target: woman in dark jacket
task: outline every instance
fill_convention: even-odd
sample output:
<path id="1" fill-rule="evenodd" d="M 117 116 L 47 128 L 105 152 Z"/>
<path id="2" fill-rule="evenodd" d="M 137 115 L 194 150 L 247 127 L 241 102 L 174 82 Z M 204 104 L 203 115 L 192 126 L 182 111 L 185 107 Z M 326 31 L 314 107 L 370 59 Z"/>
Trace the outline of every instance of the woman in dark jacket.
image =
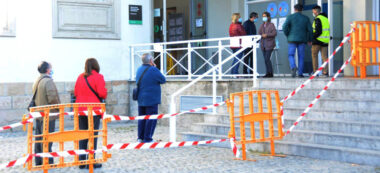
<path id="1" fill-rule="evenodd" d="M 271 21 L 270 13 L 266 12 L 264 12 L 262 16 L 263 16 L 263 21 L 264 23 L 260 26 L 259 33 L 262 36 L 260 44 L 261 49 L 265 60 L 266 70 L 266 74 L 263 78 L 269 78 L 273 77 L 273 73 L 271 60 L 270 60 L 272 52 L 276 45 L 275 40 L 277 33 L 276 29 L 274 25 Z"/>
<path id="2" fill-rule="evenodd" d="M 105 87 L 105 81 L 103 75 L 99 74 L 100 68 L 98 63 L 95 58 L 88 58 L 85 63 L 85 72 L 79 75 L 76 82 L 74 91 L 76 98 L 76 103 L 101 103 L 102 101 L 101 99 L 106 99 L 107 95 L 107 90 Z M 88 116 L 79 116 L 79 130 L 88 130 Z M 100 123 L 101 115 L 93 115 L 93 122 L 94 130 L 98 130 Z M 88 149 L 88 139 L 79 141 L 79 149 Z M 80 155 L 78 160 L 86 160 L 87 155 Z M 98 149 L 97 148 L 97 138 L 94 138 L 94 150 Z M 93 164 L 94 168 L 99 168 L 103 166 L 100 164 Z M 87 111 L 86 107 L 80 107 L 78 111 Z M 80 165 L 80 169 L 89 168 L 85 165 Z M 95 107 L 94 110 L 99 110 L 100 108 Z M 90 89 L 89 84 L 94 91 L 94 92 Z M 95 132 L 94 135 L 98 135 L 98 132 Z M 101 98 L 100 100 L 98 96 Z M 88 80 L 88 85 L 87 83 Z"/>
<path id="3" fill-rule="evenodd" d="M 242 18 L 241 18 L 239 13 L 234 13 L 232 16 L 232 23 L 230 24 L 229 33 L 230 37 L 242 36 L 246 35 L 245 29 L 244 28 L 241 23 L 242 22 Z M 233 66 L 231 73 L 232 74 L 238 74 L 239 67 L 238 60 L 242 58 L 243 54 L 243 52 L 237 55 L 237 59 L 236 57 L 234 58 L 232 66 Z M 231 47 L 231 48 L 233 52 L 234 53 L 241 49 L 241 47 Z"/>

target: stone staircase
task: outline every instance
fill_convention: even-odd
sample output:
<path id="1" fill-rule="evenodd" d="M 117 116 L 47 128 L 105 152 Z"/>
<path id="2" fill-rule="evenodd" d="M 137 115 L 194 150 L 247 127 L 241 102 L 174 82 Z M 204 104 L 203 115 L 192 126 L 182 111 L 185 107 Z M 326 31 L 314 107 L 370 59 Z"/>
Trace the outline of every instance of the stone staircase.
<path id="1" fill-rule="evenodd" d="M 276 152 L 291 155 L 297 155 L 320 159 L 334 160 L 352 163 L 369 165 L 380 166 L 380 80 L 376 79 L 370 80 L 362 80 L 346 78 L 338 78 L 320 100 L 296 127 L 292 133 L 285 137 L 280 141 L 276 141 Z M 204 122 L 194 123 L 191 127 L 188 132 L 181 132 L 185 140 L 197 140 L 226 138 L 230 128 L 229 115 L 225 106 L 218 109 L 218 115 L 204 114 Z M 304 89 L 284 104 L 285 129 L 288 129 L 327 83 L 330 78 L 318 78 L 313 81 Z M 284 97 L 299 85 L 306 79 L 279 78 L 275 79 L 260 79 L 260 84 L 259 89 L 272 90 L 279 90 L 280 98 Z M 268 143 L 248 144 L 248 149 L 263 152 L 269 152 L 270 150 Z M 215 145 L 222 147 L 229 147 L 229 143 Z"/>

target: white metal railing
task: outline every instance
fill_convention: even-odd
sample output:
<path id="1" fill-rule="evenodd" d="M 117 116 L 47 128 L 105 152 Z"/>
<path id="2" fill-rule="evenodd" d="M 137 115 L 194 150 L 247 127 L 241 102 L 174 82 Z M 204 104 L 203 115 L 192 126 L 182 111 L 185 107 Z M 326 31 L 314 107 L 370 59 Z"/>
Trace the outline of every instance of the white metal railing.
<path id="1" fill-rule="evenodd" d="M 137 44 L 130 46 L 131 58 L 131 75 L 130 79 L 135 80 L 135 75 L 136 67 L 140 65 L 141 60 L 136 61 L 136 58 L 140 59 L 144 53 L 155 53 L 154 60 L 159 59 L 160 64 L 158 68 L 161 70 L 165 77 L 174 78 L 186 78 L 189 80 L 202 75 L 209 69 L 222 62 L 225 58 L 230 56 L 233 54 L 229 47 L 237 47 L 241 44 L 245 47 L 249 47 L 253 39 L 260 36 L 244 36 L 240 37 L 231 37 L 208 39 L 193 40 L 159 43 Z M 251 51 L 246 53 L 241 59 L 237 59 L 239 62 L 233 65 L 231 61 L 218 68 L 217 74 L 219 81 L 225 77 L 230 78 L 240 76 L 252 76 L 252 74 L 231 74 L 232 68 L 240 64 L 252 72 L 255 69 L 242 61 L 251 53 L 255 56 L 256 52 L 253 48 Z M 213 77 L 210 73 L 207 77 Z"/>
<path id="2" fill-rule="evenodd" d="M 257 43 L 261 37 L 258 35 L 254 36 L 231 37 L 212 39 L 195 40 L 160 43 L 141 44 L 133 45 L 131 47 L 132 66 L 131 79 L 135 79 L 135 58 L 136 56 L 141 58 L 142 54 L 154 52 L 158 54 L 154 59 L 160 58 L 160 68 L 162 73 L 167 77 L 187 76 L 190 81 L 193 77 L 197 77 L 188 84 L 171 95 L 170 100 L 170 108 L 169 106 L 170 113 L 175 113 L 177 105 L 175 101 L 175 98 L 184 91 L 199 81 L 207 77 L 212 77 L 213 83 L 213 104 L 216 104 L 216 90 L 217 86 L 216 82 L 217 78 L 221 79 L 227 76 L 246 76 L 248 75 L 253 77 L 253 86 L 257 88 L 257 58 L 256 53 Z M 242 64 L 252 71 L 252 74 L 226 74 L 234 67 L 232 66 L 224 70 L 224 67 L 235 58 L 240 61 L 234 65 Z M 170 120 L 170 140 L 175 142 L 176 136 L 176 117 L 172 117 Z M 200 64 L 196 69 L 194 73 L 192 71 L 192 53 L 199 56 L 201 60 L 204 60 L 204 64 Z M 169 75 L 169 72 L 177 65 L 187 71 L 188 75 Z M 166 54 L 176 62 L 169 70 L 164 70 L 165 54 Z M 213 49 L 217 49 L 218 51 L 209 55 L 212 55 L 207 59 L 196 50 L 204 49 L 208 50 Z M 171 55 L 169 51 L 182 51 L 184 50 L 188 51 L 178 60 Z M 241 61 L 250 53 L 252 53 L 253 57 L 252 59 L 253 63 L 253 68 Z M 237 58 L 237 54 L 243 53 L 245 49 L 253 47 L 251 51 L 244 55 L 241 59 Z M 206 72 L 197 74 L 198 70 L 209 64 L 210 68 Z M 210 63 L 210 60 L 217 55 L 218 53 L 218 63 L 214 64 Z M 230 47 L 242 47 L 234 53 L 233 53 L 227 49 Z M 188 58 L 187 69 L 181 62 L 186 56 Z M 228 53 L 228 57 L 223 59 L 222 52 L 224 51 Z M 199 45 L 199 43 L 209 43 L 205 46 Z M 176 48 L 167 48 L 176 44 Z M 216 108 L 213 108 L 213 113 L 216 114 Z M 217 45 L 212 45 L 212 42 L 217 42 Z M 198 47 L 193 47 L 193 44 L 198 44 Z M 187 45 L 186 48 L 182 45 Z M 140 51 L 135 49 L 140 48 Z"/>

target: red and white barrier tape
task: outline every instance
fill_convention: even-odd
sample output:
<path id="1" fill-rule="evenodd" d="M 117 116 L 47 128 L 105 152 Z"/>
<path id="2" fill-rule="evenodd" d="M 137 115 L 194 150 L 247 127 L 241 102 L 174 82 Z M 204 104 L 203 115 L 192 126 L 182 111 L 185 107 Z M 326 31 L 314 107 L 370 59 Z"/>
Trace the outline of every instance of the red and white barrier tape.
<path id="1" fill-rule="evenodd" d="M 302 89 L 323 70 L 328 63 L 328 62 L 332 60 L 335 55 L 349 39 L 349 38 L 354 31 L 356 29 L 352 28 L 351 28 L 350 32 L 346 35 L 340 44 L 328 59 L 328 60 L 325 61 L 313 75 L 307 80 L 293 91 L 286 96 L 285 98 L 281 100 L 282 103 L 286 101 L 292 97 L 298 92 Z"/>
<path id="2" fill-rule="evenodd" d="M 31 160 L 32 158 L 33 160 L 33 155 L 28 155 L 19 159 L 8 162 L 9 163 L 0 164 L 0 170 L 3 169 L 17 166 L 22 165 L 27 162 Z"/>
<path id="3" fill-rule="evenodd" d="M 29 123 L 33 122 L 33 119 L 28 119 L 28 120 L 20 122 L 5 126 L 1 127 L 0 128 L 0 132 L 4 130 L 5 130 L 21 126 Z"/>
<path id="4" fill-rule="evenodd" d="M 0 165 L 0 169 L 2 169 L 16 166 L 21 165 L 28 162 L 34 157 L 50 157 L 48 158 L 57 157 L 61 157 L 76 156 L 74 155 L 101 153 L 105 151 L 114 150 L 132 150 L 149 149 L 172 148 L 191 146 L 201 145 L 206 144 L 219 143 L 223 142 L 230 141 L 231 147 L 235 156 L 235 157 L 239 157 L 239 152 L 237 148 L 233 138 L 229 139 L 222 139 L 203 141 L 194 141 L 172 142 L 165 142 L 143 143 L 126 143 L 114 144 L 110 144 L 106 146 L 101 149 L 93 150 L 71 150 L 59 152 L 43 153 L 39 153 L 31 155 L 15 160 Z"/>
<path id="5" fill-rule="evenodd" d="M 296 121 L 288 130 L 285 135 L 285 136 L 289 134 L 295 127 L 311 109 L 318 101 L 321 97 L 328 89 L 333 82 L 335 81 L 338 76 L 351 60 L 352 58 L 352 54 L 351 56 L 341 67 L 338 71 L 331 79 L 323 89 L 316 97 L 311 103 L 304 111 L 301 115 Z"/>
<path id="6" fill-rule="evenodd" d="M 328 62 L 332 60 L 335 55 L 349 39 L 349 38 L 354 31 L 355 31 L 355 28 L 353 27 L 352 26 L 350 32 L 346 35 L 340 44 L 334 51 L 330 56 L 318 69 L 311 77 L 294 90 L 290 93 L 283 99 L 282 98 L 281 103 L 283 103 L 288 100 L 292 97 L 302 89 L 322 71 L 328 63 Z M 282 118 L 282 122 L 284 122 L 283 109 L 283 105 L 281 105 L 280 108 L 280 110 Z M 284 125 L 283 123 L 283 127 L 284 129 Z"/>
<path id="7" fill-rule="evenodd" d="M 44 117 L 45 115 L 45 113 L 43 112 L 31 112 L 27 115 L 29 115 L 29 118 L 35 118 Z M 78 115 L 81 116 L 86 116 L 88 115 L 88 111 L 78 111 Z M 103 115 L 103 112 L 100 110 L 93 110 L 93 115 Z M 60 115 L 60 113 L 49 113 L 49 116 L 56 116 Z M 74 115 L 74 112 L 64 112 L 66 113 L 62 113 L 65 115 Z"/>
<path id="8" fill-rule="evenodd" d="M 209 109 L 223 105 L 227 102 L 225 101 L 223 102 L 217 103 L 212 105 L 206 106 L 199 108 L 194 109 L 178 113 L 170 114 L 163 114 L 153 115 L 137 116 L 133 117 L 114 115 L 105 115 L 104 118 L 111 118 L 111 121 L 121 121 L 126 120 L 124 121 L 135 120 L 148 120 L 168 118 L 189 113 L 199 112 L 200 111 Z"/>

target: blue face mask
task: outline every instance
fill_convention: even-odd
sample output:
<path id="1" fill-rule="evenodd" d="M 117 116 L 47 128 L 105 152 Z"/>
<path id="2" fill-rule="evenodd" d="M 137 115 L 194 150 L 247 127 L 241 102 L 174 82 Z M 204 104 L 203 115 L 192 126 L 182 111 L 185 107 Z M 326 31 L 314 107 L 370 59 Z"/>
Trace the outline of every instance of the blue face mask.
<path id="1" fill-rule="evenodd" d="M 52 77 L 54 73 L 52 69 L 49 74 L 50 77 Z"/>
<path id="2" fill-rule="evenodd" d="M 255 17 L 254 22 L 257 22 L 259 20 L 256 18 Z"/>
<path id="3" fill-rule="evenodd" d="M 242 18 L 240 18 L 239 17 L 238 22 L 242 23 Z"/>
<path id="4" fill-rule="evenodd" d="M 263 21 L 266 22 L 268 21 L 268 18 L 267 17 L 263 17 Z"/>

